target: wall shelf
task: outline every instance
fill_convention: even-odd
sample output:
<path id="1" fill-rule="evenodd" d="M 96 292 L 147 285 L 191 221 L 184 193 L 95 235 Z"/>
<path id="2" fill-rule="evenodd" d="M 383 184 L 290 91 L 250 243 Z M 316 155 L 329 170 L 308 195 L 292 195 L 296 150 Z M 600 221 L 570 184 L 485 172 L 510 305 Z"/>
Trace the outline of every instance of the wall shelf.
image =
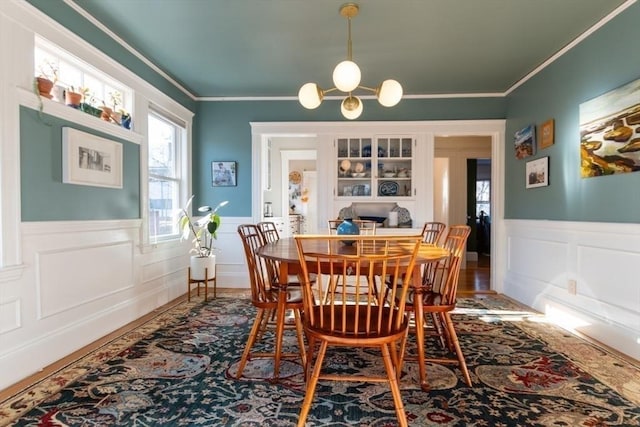
<path id="1" fill-rule="evenodd" d="M 90 128 L 105 134 L 137 144 L 141 144 L 144 136 L 132 130 L 123 128 L 113 123 L 107 122 L 84 112 L 52 100 L 40 97 L 31 91 L 21 88 L 17 88 L 18 100 L 21 105 L 39 111 L 42 103 L 42 112 L 49 115 Z"/>

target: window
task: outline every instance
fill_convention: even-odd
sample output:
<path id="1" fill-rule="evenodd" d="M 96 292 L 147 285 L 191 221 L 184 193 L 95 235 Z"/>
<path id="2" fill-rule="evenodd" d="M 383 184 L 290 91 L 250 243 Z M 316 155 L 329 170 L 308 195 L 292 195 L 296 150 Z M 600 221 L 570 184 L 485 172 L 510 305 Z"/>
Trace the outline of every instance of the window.
<path id="1" fill-rule="evenodd" d="M 35 68 L 34 72 L 35 76 L 44 76 L 65 89 L 73 88 L 75 92 L 84 93 L 84 102 L 98 108 L 104 105 L 113 108 L 114 112 L 121 110 L 132 112 L 132 90 L 98 70 L 44 39 L 36 37 L 35 41 L 34 62 Z"/>
<path id="2" fill-rule="evenodd" d="M 476 183 L 476 215 L 479 219 L 482 216 L 480 212 L 484 211 L 484 216 L 490 216 L 490 180 L 477 180 Z"/>
<path id="3" fill-rule="evenodd" d="M 152 241 L 165 240 L 179 236 L 175 213 L 180 207 L 180 190 L 182 182 L 180 156 L 186 143 L 186 126 L 156 112 L 152 111 L 149 115 L 148 128 L 149 142 L 148 146 L 149 190 L 149 236 Z"/>

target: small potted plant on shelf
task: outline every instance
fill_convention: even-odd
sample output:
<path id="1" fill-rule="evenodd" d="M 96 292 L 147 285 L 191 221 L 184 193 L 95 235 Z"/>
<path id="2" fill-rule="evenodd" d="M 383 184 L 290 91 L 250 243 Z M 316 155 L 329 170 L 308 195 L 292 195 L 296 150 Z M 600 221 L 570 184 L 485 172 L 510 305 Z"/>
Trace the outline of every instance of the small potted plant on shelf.
<path id="1" fill-rule="evenodd" d="M 178 225 L 182 234 L 181 241 L 193 235 L 193 247 L 190 252 L 194 254 L 190 260 L 191 274 L 191 278 L 197 280 L 205 280 L 205 268 L 207 268 L 209 273 L 209 278 L 213 277 L 212 275 L 215 270 L 215 266 L 216 258 L 214 252 L 213 242 L 217 237 L 217 231 L 221 222 L 221 218 L 216 212 L 222 207 L 228 204 L 228 200 L 220 203 L 213 209 L 209 206 L 198 207 L 198 211 L 206 214 L 196 222 L 191 218 L 188 211 L 194 196 L 192 195 L 185 206 L 179 213 Z"/>
<path id="2" fill-rule="evenodd" d="M 121 117 L 117 107 L 122 104 L 122 94 L 118 91 L 113 91 L 108 93 L 110 102 L 109 106 L 104 100 L 101 108 L 103 112 L 102 117 L 103 120 L 116 122 L 119 126 L 121 123 Z"/>
<path id="3" fill-rule="evenodd" d="M 123 128 L 127 129 L 131 129 L 131 115 L 124 109 L 119 109 L 118 112 L 120 115 L 121 119 L 120 124 Z"/>
<path id="4" fill-rule="evenodd" d="M 93 116 L 100 118 L 102 113 L 100 109 L 95 106 L 97 102 L 95 97 L 88 89 L 84 95 L 83 103 L 81 103 L 80 110 Z"/>
<path id="5" fill-rule="evenodd" d="M 79 109 L 85 96 L 89 92 L 88 88 L 77 87 L 73 86 L 69 86 L 65 92 L 65 104 L 74 108 Z"/>
<path id="6" fill-rule="evenodd" d="M 40 95 L 49 99 L 52 99 L 51 91 L 58 79 L 58 69 L 55 64 L 48 60 L 44 60 L 39 66 L 39 75 L 35 79 L 35 84 L 39 94 Z"/>

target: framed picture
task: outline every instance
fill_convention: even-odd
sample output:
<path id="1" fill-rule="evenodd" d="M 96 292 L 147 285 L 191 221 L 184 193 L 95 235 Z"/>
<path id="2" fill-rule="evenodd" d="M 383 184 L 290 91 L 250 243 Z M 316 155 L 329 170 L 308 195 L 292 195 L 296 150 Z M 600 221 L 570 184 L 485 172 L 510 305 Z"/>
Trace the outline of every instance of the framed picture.
<path id="1" fill-rule="evenodd" d="M 529 161 L 526 164 L 526 189 L 540 187 L 549 185 L 549 157 L 543 157 L 538 159 Z"/>
<path id="2" fill-rule="evenodd" d="M 638 127 L 640 123 L 640 78 L 623 86 L 580 104 L 579 115 L 579 127 L 581 178 L 627 173 L 640 171 L 640 143 Z"/>
<path id="3" fill-rule="evenodd" d="M 516 159 L 522 159 L 531 156 L 535 153 L 535 125 L 530 125 L 515 133 L 514 138 L 515 149 Z"/>
<path id="4" fill-rule="evenodd" d="M 123 148 L 121 143 L 104 138 L 69 127 L 62 127 L 63 135 L 62 182 L 72 184 L 113 188 L 123 188 Z"/>
<path id="5" fill-rule="evenodd" d="M 221 186 L 237 186 L 236 173 L 237 168 L 235 161 L 213 161 L 211 165 L 212 171 L 212 186 L 216 187 Z"/>
<path id="6" fill-rule="evenodd" d="M 540 148 L 543 149 L 549 147 L 554 144 L 554 120 L 550 119 L 543 123 L 540 128 Z"/>

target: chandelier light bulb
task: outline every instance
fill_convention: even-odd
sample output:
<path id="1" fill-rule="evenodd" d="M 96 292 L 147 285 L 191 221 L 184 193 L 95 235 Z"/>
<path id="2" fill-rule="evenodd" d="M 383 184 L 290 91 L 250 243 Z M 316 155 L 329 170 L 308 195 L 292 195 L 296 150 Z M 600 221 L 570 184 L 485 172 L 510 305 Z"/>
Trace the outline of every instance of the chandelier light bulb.
<path id="1" fill-rule="evenodd" d="M 341 111 L 344 117 L 350 120 L 354 120 L 360 116 L 363 110 L 363 104 L 359 97 L 354 96 L 350 96 L 345 98 L 341 104 Z"/>
<path id="2" fill-rule="evenodd" d="M 333 74 L 333 81 L 336 88 L 344 92 L 351 92 L 359 86 L 361 78 L 361 72 L 358 66 L 354 61 L 346 60 L 338 64 L 335 68 Z"/>
<path id="3" fill-rule="evenodd" d="M 378 100 L 380 104 L 386 107 L 393 107 L 399 103 L 403 95 L 403 90 L 401 84 L 395 80 L 389 79 L 382 82 L 382 83 L 378 89 L 377 94 Z"/>
<path id="4" fill-rule="evenodd" d="M 302 105 L 304 107 L 308 109 L 314 109 L 318 107 L 321 103 L 323 99 L 323 95 L 322 91 L 319 86 L 315 83 L 305 83 L 300 89 L 298 95 L 299 101 Z"/>

